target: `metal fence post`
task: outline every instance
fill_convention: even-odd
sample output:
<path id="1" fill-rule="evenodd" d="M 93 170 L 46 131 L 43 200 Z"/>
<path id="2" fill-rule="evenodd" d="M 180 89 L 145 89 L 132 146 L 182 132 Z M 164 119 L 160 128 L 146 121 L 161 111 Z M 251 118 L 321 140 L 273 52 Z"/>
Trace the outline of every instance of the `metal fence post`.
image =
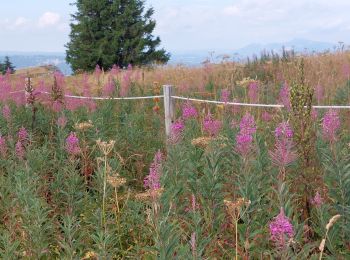
<path id="1" fill-rule="evenodd" d="M 166 137 L 169 138 L 171 133 L 171 126 L 173 122 L 174 118 L 174 100 L 172 99 L 173 91 L 174 89 L 172 85 L 165 85 L 163 86 L 164 102 L 165 122 Z"/>

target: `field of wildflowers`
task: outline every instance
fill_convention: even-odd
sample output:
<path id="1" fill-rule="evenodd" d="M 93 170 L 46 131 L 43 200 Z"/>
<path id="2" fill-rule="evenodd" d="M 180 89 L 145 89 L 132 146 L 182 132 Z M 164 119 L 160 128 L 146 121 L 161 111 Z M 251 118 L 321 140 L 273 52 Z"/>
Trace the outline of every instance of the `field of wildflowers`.
<path id="1" fill-rule="evenodd" d="M 58 72 L 42 78 L 36 76 L 28 85 L 24 94 L 25 74 L 0 76 L 0 99 L 1 105 L 0 130 L 0 259 L 268 259 L 349 259 L 350 253 L 350 110 L 314 109 L 311 105 L 345 105 L 350 103 L 350 60 L 347 53 L 326 56 L 287 59 L 257 60 L 243 65 L 224 62 L 218 65 L 207 63 L 200 68 L 186 68 L 182 67 L 147 69 L 129 68 L 123 71 L 115 66 L 108 73 L 96 68 L 95 73 L 66 77 Z M 194 103 L 187 101 L 176 102 L 176 117 L 172 125 L 170 138 L 165 136 L 162 99 L 140 100 L 99 100 L 70 98 L 65 95 L 116 97 L 161 95 L 161 84 L 175 83 L 177 95 L 215 99 L 225 102 L 234 101 L 257 103 L 283 104 L 284 108 L 260 108 Z"/>

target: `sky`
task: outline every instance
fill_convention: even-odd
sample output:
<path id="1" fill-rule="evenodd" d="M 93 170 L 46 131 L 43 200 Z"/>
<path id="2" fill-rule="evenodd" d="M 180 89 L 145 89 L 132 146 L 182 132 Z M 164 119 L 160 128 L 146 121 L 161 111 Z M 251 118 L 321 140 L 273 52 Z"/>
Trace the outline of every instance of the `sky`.
<path id="1" fill-rule="evenodd" d="M 224 50 L 234 50 L 253 43 L 285 42 L 297 38 L 336 43 L 340 41 L 350 44 L 350 0 L 212 0 L 146 0 L 146 6 L 151 6 L 155 9 L 154 19 L 158 22 L 154 34 L 161 37 L 163 47 L 167 50 L 173 52 Z M 0 51 L 17 51 L 64 52 L 70 30 L 70 15 L 75 11 L 75 7 L 70 5 L 75 0 L 12 0 L 1 3 L 0 14 Z"/>

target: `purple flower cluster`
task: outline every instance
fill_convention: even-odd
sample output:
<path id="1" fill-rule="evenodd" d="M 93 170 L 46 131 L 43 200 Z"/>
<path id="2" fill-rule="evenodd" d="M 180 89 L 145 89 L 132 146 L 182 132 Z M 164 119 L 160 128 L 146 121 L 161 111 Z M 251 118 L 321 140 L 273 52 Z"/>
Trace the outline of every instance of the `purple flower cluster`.
<path id="1" fill-rule="evenodd" d="M 275 137 L 278 139 L 289 139 L 293 137 L 293 131 L 288 122 L 283 122 L 279 124 L 275 130 Z"/>
<path id="2" fill-rule="evenodd" d="M 182 136 L 182 134 L 185 128 L 185 126 L 184 122 L 180 119 L 179 119 L 171 125 L 171 136 L 170 138 L 173 143 L 178 143 L 180 140 Z"/>
<path id="3" fill-rule="evenodd" d="M 18 135 L 18 141 L 22 143 L 26 143 L 28 140 L 29 135 L 28 134 L 27 130 L 23 127 L 21 127 L 19 131 L 17 137 Z"/>
<path id="4" fill-rule="evenodd" d="M 293 238 L 294 234 L 294 229 L 292 224 L 288 218 L 285 215 L 283 208 L 281 208 L 280 212 L 269 225 L 270 234 L 270 238 L 271 240 L 277 248 L 282 249 L 286 247 L 289 240 Z"/>
<path id="5" fill-rule="evenodd" d="M 161 165 L 162 161 L 162 154 L 159 150 L 155 155 L 154 159 L 150 167 L 149 173 L 144 180 L 144 187 L 152 192 L 159 190 L 161 187 L 160 178 L 162 173 L 162 169 Z"/>
<path id="6" fill-rule="evenodd" d="M 256 131 L 256 126 L 255 121 L 253 116 L 248 113 L 241 119 L 240 126 L 240 131 L 237 135 L 236 138 L 236 151 L 242 155 L 243 157 L 247 157 L 251 150 L 253 141 L 253 136 L 252 136 Z"/>
<path id="7" fill-rule="evenodd" d="M 275 147 L 274 151 L 269 151 L 269 154 L 274 164 L 280 167 L 285 167 L 297 159 L 297 153 L 293 150 L 293 146 L 294 148 L 292 137 L 293 139 L 293 131 L 288 122 L 283 122 L 279 124 L 275 130 Z"/>
<path id="8" fill-rule="evenodd" d="M 59 127 L 64 128 L 66 126 L 67 122 L 67 118 L 63 115 L 61 116 L 57 119 L 57 124 Z"/>
<path id="9" fill-rule="evenodd" d="M 323 203 L 324 201 L 322 197 L 318 191 L 317 191 L 315 195 L 311 200 L 311 204 L 312 204 L 316 207 L 320 207 Z"/>
<path id="10" fill-rule="evenodd" d="M 11 111 L 9 106 L 7 105 L 5 105 L 2 110 L 2 114 L 3 116 L 7 122 L 10 121 L 11 117 Z"/>
<path id="11" fill-rule="evenodd" d="M 185 102 L 182 108 L 182 117 L 185 121 L 186 120 L 193 118 L 196 118 L 198 115 L 196 108 L 193 106 L 192 105 L 190 102 L 186 102 L 186 104 Z"/>
<path id="12" fill-rule="evenodd" d="M 335 110 L 329 109 L 324 116 L 323 121 L 322 127 L 323 131 L 323 136 L 326 141 L 332 142 L 336 141 L 337 137 L 337 132 L 340 127 L 340 119 L 338 114 L 336 110 Z"/>
<path id="13" fill-rule="evenodd" d="M 225 103 L 229 102 L 230 98 L 230 91 L 227 89 L 223 89 L 221 92 L 221 102 L 225 102 Z"/>
<path id="14" fill-rule="evenodd" d="M 66 149 L 67 153 L 74 156 L 79 154 L 81 150 L 79 144 L 79 138 L 75 135 L 77 134 L 73 132 L 72 131 L 66 139 Z"/>
<path id="15" fill-rule="evenodd" d="M 210 113 L 204 119 L 203 123 L 203 127 L 204 131 L 208 133 L 211 136 L 217 136 L 222 126 L 222 122 L 219 120 L 215 120 Z"/>
<path id="16" fill-rule="evenodd" d="M 15 152 L 17 157 L 21 160 L 23 160 L 25 156 L 25 148 L 28 143 L 29 139 L 29 136 L 27 130 L 23 127 L 21 127 L 17 134 L 17 142 L 15 146 Z"/>
<path id="17" fill-rule="evenodd" d="M 2 136 L 0 136 L 0 156 L 3 158 L 5 158 L 7 154 L 7 149 L 8 151 L 7 145 L 6 138 Z"/>
<path id="18" fill-rule="evenodd" d="M 289 110 L 291 109 L 290 94 L 290 89 L 287 83 L 285 82 L 282 87 L 279 94 L 279 102 L 283 104 L 286 109 Z"/>
<path id="19" fill-rule="evenodd" d="M 255 103 L 258 101 L 259 93 L 259 86 L 258 82 L 254 81 L 253 80 L 250 84 L 249 82 L 248 89 L 248 95 L 250 102 Z"/>

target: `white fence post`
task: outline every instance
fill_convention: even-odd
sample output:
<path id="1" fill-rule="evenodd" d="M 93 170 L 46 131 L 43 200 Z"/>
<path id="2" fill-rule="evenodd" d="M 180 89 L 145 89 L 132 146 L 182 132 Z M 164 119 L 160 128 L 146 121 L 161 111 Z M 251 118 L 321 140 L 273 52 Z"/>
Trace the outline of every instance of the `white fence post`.
<path id="1" fill-rule="evenodd" d="M 174 100 L 172 97 L 173 93 L 173 89 L 174 89 L 172 85 L 165 85 L 163 86 L 164 102 L 165 122 L 166 137 L 169 138 L 171 133 L 171 126 L 173 122 L 174 118 Z"/>

